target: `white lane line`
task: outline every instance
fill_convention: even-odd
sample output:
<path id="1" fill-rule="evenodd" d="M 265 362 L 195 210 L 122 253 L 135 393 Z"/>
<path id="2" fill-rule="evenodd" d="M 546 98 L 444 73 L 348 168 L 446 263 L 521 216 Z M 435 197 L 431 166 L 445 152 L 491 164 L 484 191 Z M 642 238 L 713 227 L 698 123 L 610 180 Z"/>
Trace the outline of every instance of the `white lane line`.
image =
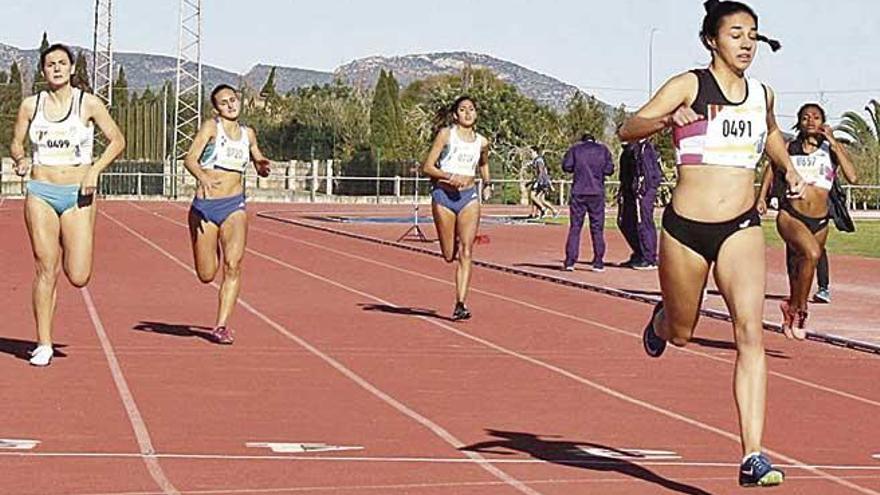
<path id="1" fill-rule="evenodd" d="M 303 240 L 257 227 L 250 226 L 248 231 L 264 233 L 271 236 L 305 245 L 353 259 L 428 280 L 454 287 L 454 283 L 444 279 L 440 279 L 423 273 L 410 270 L 365 257 L 338 250 L 328 246 Z M 515 298 L 472 287 L 470 292 L 479 293 L 494 298 L 560 317 L 594 326 L 606 330 L 633 338 L 641 339 L 641 334 L 636 334 L 620 328 L 597 321 L 550 309 Z M 880 408 L 880 401 L 875 400 L 836 389 L 782 373 L 768 370 L 768 374 L 806 387 L 818 390 Z M 734 364 L 734 361 L 704 352 L 688 348 L 681 348 L 670 346 L 673 351 L 681 352 L 728 364 Z"/>
<path id="2" fill-rule="evenodd" d="M 417 318 L 459 336 L 534 365 L 576 381 L 615 398 L 726 438 L 740 444 L 740 439 L 738 435 L 640 399 L 588 379 L 567 370 L 467 333 L 445 323 L 423 316 L 414 316 Z M 247 252 L 270 262 L 349 292 L 386 305 L 397 307 L 397 305 L 384 299 L 292 265 L 288 263 L 250 248 L 246 248 Z M 777 451 L 767 448 L 765 452 L 790 464 L 797 465 L 829 481 L 867 495 L 880 495 L 880 493 L 811 467 L 806 463 Z M 171 223 L 184 225 L 161 215 L 157 215 Z M 128 230 L 128 227 L 117 221 L 122 226 Z M 291 335 L 295 340 L 300 338 Z M 621 332 L 628 333 L 622 330 L 616 329 Z"/>
<path id="3" fill-rule="evenodd" d="M 522 465 L 560 463 L 590 466 L 612 466 L 626 464 L 633 464 L 641 466 L 654 466 L 692 468 L 711 468 L 730 469 L 739 467 L 738 463 L 703 461 L 651 461 L 577 458 L 548 460 L 532 458 L 524 459 L 486 459 L 482 461 L 468 458 L 433 457 L 379 456 L 368 457 L 358 456 L 290 455 L 247 455 L 225 454 L 186 454 L 156 453 L 149 457 L 168 460 L 206 460 L 296 462 L 361 463 L 467 464 L 477 464 L 481 462 L 503 465 Z M 0 452 L 0 457 L 67 458 L 92 458 L 121 459 L 144 458 L 145 454 L 133 453 L 57 452 Z M 786 469 L 801 470 L 817 469 L 835 471 L 880 472 L 880 466 L 873 465 L 819 464 L 774 464 L 774 466 Z"/>
<path id="4" fill-rule="evenodd" d="M 92 298 L 87 288 L 82 288 L 81 293 L 109 366 L 115 384 L 135 434 L 145 464 L 151 476 L 165 495 L 181 495 L 166 476 L 154 454 L 154 450 L 148 430 L 125 379 L 123 373 Z"/>
<path id="5" fill-rule="evenodd" d="M 412 409 L 383 391 L 341 363 L 300 337 L 295 335 L 285 327 L 261 312 L 251 305 L 243 298 L 239 298 L 238 304 L 281 334 L 306 349 L 345 376 L 399 412 L 412 419 L 458 450 L 467 445 L 436 423 Z M 462 451 L 462 454 L 475 460 L 480 467 L 522 493 L 529 495 L 541 495 L 539 492 L 527 486 L 505 472 L 488 463 L 484 457 L 474 452 Z M 188 265 L 167 251 L 128 226 L 105 212 L 100 213 L 140 240 L 161 253 L 167 258 L 195 276 L 195 271 Z M 186 227 L 186 225 L 166 218 L 160 215 L 165 221 Z M 219 284 L 211 283 L 214 287 L 219 289 Z"/>

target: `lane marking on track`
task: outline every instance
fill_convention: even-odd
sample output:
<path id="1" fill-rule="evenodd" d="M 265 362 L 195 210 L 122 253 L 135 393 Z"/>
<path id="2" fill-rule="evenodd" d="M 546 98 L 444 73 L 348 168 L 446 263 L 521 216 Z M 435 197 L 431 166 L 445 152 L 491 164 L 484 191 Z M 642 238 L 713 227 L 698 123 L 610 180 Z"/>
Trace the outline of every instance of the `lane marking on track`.
<path id="1" fill-rule="evenodd" d="M 615 398 L 726 438 L 740 444 L 740 439 L 738 435 L 695 419 L 629 395 L 586 378 L 558 366 L 553 365 L 536 358 L 517 352 L 485 339 L 470 334 L 445 323 L 423 316 L 415 317 L 449 332 L 487 347 L 571 379 Z M 246 248 L 247 252 L 272 263 L 349 292 L 389 306 L 398 307 L 398 305 L 379 297 L 303 269 L 250 248 Z M 880 492 L 858 485 L 836 476 L 808 466 L 805 462 L 771 449 L 766 449 L 767 453 L 788 463 L 799 466 L 827 480 L 866 495 L 880 495 Z M 103 214 L 113 221 L 163 253 L 167 252 L 121 222 L 103 212 Z M 253 313 L 271 325 L 278 325 L 272 320 L 253 309 L 248 309 Z M 169 253 L 165 254 L 192 273 L 192 269 Z M 310 345 L 298 337 L 288 333 L 284 328 L 279 326 L 285 334 L 298 342 L 302 341 L 306 345 Z M 156 215 L 170 223 L 185 227 L 186 225 L 158 214 Z M 250 308 L 249 304 L 239 301 L 246 308 Z M 336 361 L 327 356 L 327 360 Z M 617 329 L 623 333 L 630 333 Z"/>
<path id="2" fill-rule="evenodd" d="M 260 232 L 271 236 L 305 245 L 367 263 L 450 286 L 454 286 L 454 283 L 444 279 L 440 279 L 423 273 L 403 268 L 372 259 L 338 250 L 331 247 L 299 239 L 257 227 L 249 227 L 249 231 Z M 623 329 L 597 321 L 554 310 L 518 299 L 471 286 L 471 292 L 478 293 L 545 313 L 597 327 L 615 333 L 633 338 L 641 339 L 641 333 L 633 333 Z M 874 400 L 782 373 L 768 370 L 768 375 L 783 379 L 804 386 L 880 408 L 880 401 Z M 671 350 L 705 358 L 711 360 L 728 364 L 735 364 L 732 360 L 689 348 L 682 348 L 670 346 Z M 156 213 L 157 217 L 163 215 Z"/>
<path id="3" fill-rule="evenodd" d="M 133 429 L 145 464 L 151 476 L 165 495 L 181 495 L 165 474 L 154 455 L 155 451 L 145 422 L 136 404 L 104 327 L 88 288 L 82 288 L 80 291 L 107 361 L 112 377 Z"/>
<path id="4" fill-rule="evenodd" d="M 324 443 L 319 443 L 263 442 L 247 442 L 245 446 L 251 448 L 267 448 L 276 453 L 295 453 L 318 452 L 340 451 L 359 450 L 364 450 L 363 446 L 343 446 L 331 445 Z"/>
<path id="5" fill-rule="evenodd" d="M 149 457 L 167 460 L 208 460 L 294 462 L 300 461 L 342 463 L 388 463 L 443 464 L 478 464 L 482 462 L 501 465 L 551 464 L 548 460 L 535 458 L 511 459 L 487 459 L 483 461 L 467 458 L 453 457 L 361 456 L 283 455 L 191 454 L 157 453 Z M 642 466 L 665 467 L 730 469 L 739 467 L 738 463 L 715 461 L 642 460 L 631 458 L 586 459 L 574 456 L 570 458 L 553 459 L 553 462 L 591 466 L 611 466 L 623 464 L 636 464 Z M 0 457 L 59 458 L 83 458 L 134 459 L 147 457 L 141 453 L 51 452 L 0 452 Z M 833 471 L 877 472 L 880 476 L 880 466 L 874 465 L 818 464 L 781 464 L 773 464 L 783 469 L 806 470 L 817 469 Z"/>
<path id="6" fill-rule="evenodd" d="M 467 445 L 441 426 L 383 391 L 355 372 L 302 338 L 298 336 L 248 303 L 245 299 L 240 297 L 237 303 L 277 332 L 298 344 L 389 406 L 423 426 L 457 450 Z M 480 467 L 520 492 L 529 495 L 541 495 L 539 492 L 527 486 L 507 473 L 486 462 L 486 458 L 475 452 L 461 451 L 464 456 L 474 459 Z M 159 252 L 174 263 L 195 276 L 195 271 L 187 264 L 160 246 L 109 214 L 101 211 L 101 214 L 121 227 L 135 237 Z M 162 220 L 187 228 L 187 225 L 157 214 Z M 212 286 L 219 290 L 219 284 L 212 282 Z"/>
<path id="7" fill-rule="evenodd" d="M 23 439 L 0 439 L 0 449 L 9 450 L 32 450 L 41 442 L 37 440 Z"/>

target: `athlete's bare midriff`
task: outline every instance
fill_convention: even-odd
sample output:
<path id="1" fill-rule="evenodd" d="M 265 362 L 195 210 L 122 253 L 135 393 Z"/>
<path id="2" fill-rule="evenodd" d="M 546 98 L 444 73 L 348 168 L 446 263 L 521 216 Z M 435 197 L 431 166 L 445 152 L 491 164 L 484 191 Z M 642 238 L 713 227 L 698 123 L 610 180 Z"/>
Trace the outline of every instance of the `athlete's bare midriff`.
<path id="1" fill-rule="evenodd" d="M 755 203 L 754 170 L 742 168 L 702 165 L 679 166 L 679 177 L 673 193 L 672 202 L 675 212 L 688 219 L 705 222 L 724 222 L 734 218 L 753 207 Z"/>
<path id="2" fill-rule="evenodd" d="M 813 185 L 807 185 L 804 190 L 803 197 L 798 199 L 788 199 L 794 210 L 806 216 L 810 217 L 819 218 L 827 216 L 828 212 L 828 201 L 829 191 Z"/>
<path id="3" fill-rule="evenodd" d="M 209 192 L 210 196 L 206 199 L 222 198 L 241 194 L 243 192 L 242 175 L 241 173 L 223 170 L 213 169 L 206 169 L 204 171 L 210 182 L 218 181 L 220 183 Z M 199 187 L 195 196 L 204 199 Z"/>
<path id="4" fill-rule="evenodd" d="M 54 166 L 34 165 L 31 171 L 31 179 L 37 181 L 45 182 L 58 185 L 69 185 L 80 184 L 92 165 L 58 166 Z"/>

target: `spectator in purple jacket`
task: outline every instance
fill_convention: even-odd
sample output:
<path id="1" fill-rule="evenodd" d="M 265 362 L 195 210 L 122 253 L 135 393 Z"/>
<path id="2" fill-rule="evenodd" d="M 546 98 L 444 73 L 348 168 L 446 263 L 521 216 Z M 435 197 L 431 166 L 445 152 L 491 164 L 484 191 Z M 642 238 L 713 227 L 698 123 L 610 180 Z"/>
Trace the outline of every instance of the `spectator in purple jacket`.
<path id="1" fill-rule="evenodd" d="M 638 270 L 653 270 L 657 268 L 657 233 L 653 218 L 654 202 L 663 177 L 655 149 L 649 141 L 643 139 L 624 145 L 619 164 L 620 168 L 619 176 L 620 186 L 618 197 L 618 226 L 632 250 L 632 256 L 622 265 Z"/>
<path id="2" fill-rule="evenodd" d="M 596 141 L 594 136 L 588 133 L 582 136 L 581 141 L 570 148 L 565 154 L 562 167 L 565 172 L 574 174 L 570 200 L 570 226 L 566 246 L 564 270 L 573 270 L 579 256 L 581 232 L 586 214 L 589 214 L 590 229 L 593 251 L 592 270 L 598 272 L 604 271 L 604 262 L 605 244 L 604 240 L 605 194 L 604 184 L 605 178 L 613 173 L 614 167 L 609 149 L 603 144 Z"/>

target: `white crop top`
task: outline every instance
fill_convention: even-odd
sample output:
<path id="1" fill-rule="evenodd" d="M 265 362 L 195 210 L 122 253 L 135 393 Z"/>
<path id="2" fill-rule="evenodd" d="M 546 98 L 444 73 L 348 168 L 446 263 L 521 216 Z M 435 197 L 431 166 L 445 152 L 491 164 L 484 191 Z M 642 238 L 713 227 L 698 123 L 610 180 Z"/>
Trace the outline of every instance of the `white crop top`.
<path id="1" fill-rule="evenodd" d="M 692 107 L 699 114 L 705 118 L 691 124 L 673 129 L 673 140 L 676 151 L 676 164 L 681 166 L 698 164 L 755 169 L 763 154 L 767 135 L 767 95 L 763 84 L 754 79 L 746 78 L 747 92 L 745 99 L 740 103 L 732 103 L 724 96 L 711 72 L 707 70 L 697 72 L 699 83 L 698 95 Z"/>
<path id="2" fill-rule="evenodd" d="M 476 168 L 479 163 L 482 150 L 486 142 L 486 138 L 475 132 L 476 138 L 473 142 L 465 141 L 459 137 L 457 130 L 457 126 L 452 126 L 450 129 L 448 142 L 443 151 L 438 162 L 438 167 L 443 171 L 451 174 L 471 177 L 476 175 Z"/>
<path id="3" fill-rule="evenodd" d="M 794 167 L 807 184 L 815 186 L 822 189 L 829 190 L 831 189 L 836 176 L 836 172 L 829 142 L 823 141 L 819 148 L 809 154 L 803 153 L 803 149 L 799 154 L 792 153 L 791 156 Z"/>
<path id="4" fill-rule="evenodd" d="M 92 161 L 92 155 L 94 143 L 94 126 L 83 124 L 81 117 L 81 110 L 84 94 L 80 89 L 72 88 L 70 107 L 65 117 L 59 121 L 50 121 L 45 114 L 45 105 L 49 95 L 45 92 L 38 92 L 35 113 L 29 128 L 29 136 L 33 153 L 33 164 L 41 166 L 69 166 L 90 165 Z"/>
<path id="5" fill-rule="evenodd" d="M 243 173 L 250 160 L 250 144 L 246 126 L 239 125 L 241 136 L 238 140 L 233 140 L 225 133 L 221 120 L 215 119 L 217 130 L 217 134 L 214 140 L 205 147 L 200 158 L 200 165 L 202 169 L 215 169 Z"/>

